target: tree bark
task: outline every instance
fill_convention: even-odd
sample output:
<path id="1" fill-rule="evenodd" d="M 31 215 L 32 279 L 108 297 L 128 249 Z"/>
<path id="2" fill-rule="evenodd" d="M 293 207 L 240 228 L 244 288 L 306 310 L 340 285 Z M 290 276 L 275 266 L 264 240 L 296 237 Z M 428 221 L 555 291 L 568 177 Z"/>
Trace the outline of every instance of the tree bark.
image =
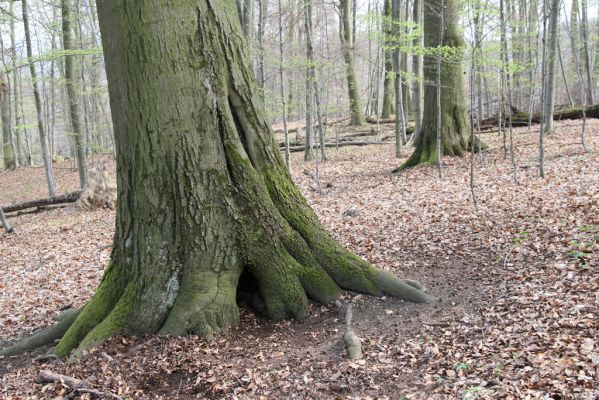
<path id="1" fill-rule="evenodd" d="M 553 112 L 555 105 L 556 80 L 558 57 L 557 52 L 559 8 L 560 0 L 551 0 L 549 35 L 549 45 L 547 61 L 547 74 L 543 108 L 544 106 L 545 120 L 543 126 L 543 133 L 546 135 L 553 132 Z"/>
<path id="2" fill-rule="evenodd" d="M 587 88 L 587 100 L 589 104 L 595 104 L 593 85 L 593 66 L 591 60 L 591 55 L 589 43 L 588 12 L 587 0 L 581 0 L 581 11 L 582 19 L 581 28 L 584 52 L 585 69 L 587 81 L 586 90 Z"/>
<path id="3" fill-rule="evenodd" d="M 441 112 L 441 139 L 439 145 L 441 155 L 461 156 L 469 149 L 470 135 L 463 81 L 462 58 L 463 37 L 459 27 L 459 0 L 424 0 L 424 27 L 425 47 L 434 50 L 434 54 L 425 55 L 424 82 L 437 82 L 437 53 L 441 59 L 441 88 L 429 84 L 425 86 L 424 97 L 424 114 L 421 134 L 417 137 L 415 150 L 408 160 L 395 171 L 398 171 L 424 163 L 433 164 L 437 163 L 437 118 Z M 441 108 L 437 107 L 437 90 L 441 90 Z M 444 29 L 440 30 L 442 20 Z"/>
<path id="4" fill-rule="evenodd" d="M 66 87 L 70 120 L 75 144 L 77 164 L 79 175 L 80 187 L 83 188 L 87 182 L 87 162 L 85 136 L 81 119 L 81 113 L 79 105 L 79 101 L 76 90 L 77 83 L 73 55 L 68 53 L 75 48 L 72 46 L 71 23 L 70 0 L 61 0 L 62 20 L 62 28 L 63 46 L 66 53 L 65 58 L 65 69 Z"/>
<path id="5" fill-rule="evenodd" d="M 340 35 L 346 70 L 346 77 L 347 81 L 350 106 L 350 126 L 362 126 L 365 122 L 364 114 L 361 106 L 359 90 L 355 72 L 354 49 L 354 44 L 352 32 L 351 13 L 351 6 L 352 0 L 340 0 Z"/>
<path id="6" fill-rule="evenodd" d="M 52 162 L 49 151 L 47 137 L 43 120 L 41 99 L 35 66 L 33 60 L 31 37 L 30 32 L 27 0 L 22 0 L 22 11 L 24 30 L 26 42 L 27 55 L 29 59 L 29 66 L 32 82 L 36 110 L 37 116 L 38 130 L 41 146 L 43 161 L 47 180 L 48 190 L 50 197 L 54 197 L 56 194 L 55 182 L 53 173 Z"/>
<path id="7" fill-rule="evenodd" d="M 92 346 L 113 335 L 153 333 L 180 335 L 190 332 L 207 336 L 238 323 L 237 290 L 251 294 L 256 306 L 272 319 L 306 316 L 309 297 L 321 302 L 332 301 L 343 287 L 378 296 L 383 293 L 415 301 L 430 301 L 434 298 L 406 282 L 376 268 L 343 248 L 327 233 L 289 175 L 269 126 L 240 29 L 234 0 L 202 0 L 125 2 L 98 0 L 98 11 L 105 55 L 117 150 L 118 204 L 114 245 L 110 264 L 96 292 L 54 351 L 62 357 L 74 350 Z"/>
<path id="8" fill-rule="evenodd" d="M 384 58 L 384 73 L 383 96 L 383 101 L 381 117 L 383 119 L 389 119 L 394 113 L 394 76 L 392 56 L 393 37 L 392 20 L 392 13 L 391 0 L 385 0 L 383 14 Z"/>
<path id="9" fill-rule="evenodd" d="M 413 94 L 415 130 L 416 138 L 420 134 L 422 125 L 424 103 L 424 76 L 423 63 L 424 59 L 422 53 L 417 50 L 413 56 L 413 71 L 415 78 L 413 85 Z M 413 13 L 414 23 L 418 25 L 421 28 L 423 24 L 423 0 L 414 0 L 414 8 Z M 413 44 L 416 49 L 424 47 L 424 38 L 423 34 L 419 34 L 414 40 Z"/>
<path id="10" fill-rule="evenodd" d="M 10 90 L 7 78 L 4 71 L 0 71 L 0 116 L 2 127 L 3 156 L 4 166 L 5 170 L 14 170 L 17 166 L 16 149 L 13 138 L 12 131 L 12 124 L 10 112 Z"/>

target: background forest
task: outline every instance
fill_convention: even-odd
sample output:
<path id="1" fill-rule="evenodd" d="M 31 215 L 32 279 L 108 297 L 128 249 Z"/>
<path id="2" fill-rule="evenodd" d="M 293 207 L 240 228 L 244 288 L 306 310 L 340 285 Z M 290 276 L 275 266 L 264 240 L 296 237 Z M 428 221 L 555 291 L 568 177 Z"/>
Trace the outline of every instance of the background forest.
<path id="1" fill-rule="evenodd" d="M 351 117 L 351 124 L 364 124 L 364 115 L 374 124 L 394 118 L 397 103 L 404 109 L 396 115 L 405 117 L 404 130 L 419 132 L 424 110 L 424 86 L 448 85 L 425 77 L 425 69 L 434 69 L 438 59 L 464 71 L 463 92 L 477 126 L 490 117 L 507 120 L 512 113 L 548 113 L 555 109 L 594 104 L 596 56 L 599 33 L 596 4 L 583 0 L 542 2 L 506 0 L 492 2 L 462 1 L 407 1 L 398 3 L 395 19 L 391 0 L 345 2 L 265 0 L 242 4 L 244 30 L 268 115 L 282 132 L 284 119 L 293 131 L 289 139 L 292 145 L 301 145 L 306 135 L 311 147 L 321 142 L 332 142 L 339 130 L 327 129 L 329 123 Z M 69 3 L 55 1 L 4 2 L 1 11 L 1 55 L 3 66 L 2 116 L 3 126 L 2 168 L 40 164 L 44 160 L 76 159 L 77 147 L 87 156 L 112 153 L 114 147 L 101 44 L 94 1 L 83 0 Z M 457 23 L 465 35 L 459 55 L 446 43 L 424 43 L 423 18 L 426 10 L 443 17 L 445 25 Z M 403 84 L 397 89 L 393 83 L 397 74 Z M 75 106 L 75 117 L 69 115 L 69 101 Z M 312 132 L 321 120 L 325 129 Z M 519 115 L 518 126 L 526 122 L 526 116 Z M 398 57 L 397 72 L 394 68 L 394 57 Z M 401 99 L 395 101 L 395 92 L 401 93 Z M 64 19 L 70 23 L 65 32 Z"/>

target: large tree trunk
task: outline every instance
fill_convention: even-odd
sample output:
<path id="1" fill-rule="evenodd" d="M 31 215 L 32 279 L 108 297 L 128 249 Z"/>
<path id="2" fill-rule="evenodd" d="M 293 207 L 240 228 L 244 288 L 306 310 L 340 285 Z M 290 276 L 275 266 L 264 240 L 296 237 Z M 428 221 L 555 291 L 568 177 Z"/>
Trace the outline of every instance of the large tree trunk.
<path id="1" fill-rule="evenodd" d="M 340 0 L 340 35 L 344 59 L 346 67 L 346 76 L 350 106 L 350 125 L 355 126 L 359 126 L 365 124 L 365 118 L 362 110 L 358 85 L 355 72 L 354 49 L 354 42 L 352 33 L 351 12 L 351 2 L 357 0 Z"/>
<path id="2" fill-rule="evenodd" d="M 461 46 L 463 46 L 463 40 L 459 25 L 459 0 L 424 0 L 424 26 L 425 48 L 437 48 L 441 46 L 453 48 L 453 56 L 448 56 L 443 52 L 441 63 L 441 88 L 429 83 L 437 80 L 436 72 L 437 54 L 430 54 L 425 56 L 424 81 L 428 83 L 425 87 L 424 100 L 424 114 L 421 134 L 417 138 L 415 150 L 411 156 L 398 170 L 400 170 L 424 163 L 436 164 L 437 156 L 437 115 L 441 112 L 441 142 L 440 146 L 442 155 L 461 156 L 469 148 L 470 138 L 468 119 L 466 108 L 466 98 L 464 94 Z M 441 90 L 441 110 L 437 105 L 437 90 Z"/>
<path id="3" fill-rule="evenodd" d="M 67 53 L 65 58 L 65 69 L 66 87 L 70 120 L 75 143 L 77 164 L 79 174 L 80 186 L 82 189 L 87 181 L 87 162 L 85 140 L 85 135 L 81 118 L 81 112 L 78 98 L 76 90 L 76 74 L 74 66 L 73 55 L 68 54 L 69 51 L 73 49 L 72 45 L 70 0 L 61 0 L 62 20 L 62 29 L 63 45 L 64 49 Z"/>
<path id="4" fill-rule="evenodd" d="M 326 303 L 337 296 L 341 287 L 376 295 L 384 293 L 413 301 L 425 302 L 433 299 L 410 282 L 402 281 L 376 268 L 343 248 L 327 233 L 291 179 L 270 130 L 241 35 L 235 0 L 205 0 L 124 2 L 98 0 L 98 8 L 117 146 L 118 202 L 115 240 L 110 264 L 96 293 L 56 347 L 58 356 L 93 345 L 113 335 L 152 333 L 180 335 L 190 332 L 206 335 L 231 326 L 240 321 L 236 300 L 238 285 L 247 289 L 263 312 L 270 318 L 301 317 L 307 314 L 308 297 Z"/>

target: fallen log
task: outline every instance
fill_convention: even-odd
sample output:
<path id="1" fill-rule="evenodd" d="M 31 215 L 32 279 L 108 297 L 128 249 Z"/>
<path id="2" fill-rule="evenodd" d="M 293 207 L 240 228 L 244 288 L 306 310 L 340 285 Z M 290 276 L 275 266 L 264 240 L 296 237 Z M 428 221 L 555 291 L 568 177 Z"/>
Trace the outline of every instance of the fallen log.
<path id="1" fill-rule="evenodd" d="M 79 191 L 53 197 L 42 199 L 35 200 L 24 202 L 2 207 L 3 213 L 9 213 L 19 211 L 26 209 L 37 207 L 41 207 L 60 204 L 69 203 L 73 203 L 78 200 L 81 192 Z"/>
<path id="2" fill-rule="evenodd" d="M 325 143 L 325 148 L 335 147 L 356 146 L 378 145 L 389 144 L 393 142 L 381 141 L 343 141 L 345 142 L 333 143 Z M 295 146 L 289 148 L 289 152 L 300 152 L 305 150 L 305 146 Z M 315 144 L 314 149 L 319 148 L 319 146 Z"/>
<path id="3" fill-rule="evenodd" d="M 511 115 L 512 126 L 519 127 L 528 126 L 529 118 L 532 124 L 539 124 L 541 120 L 541 113 L 533 113 L 531 118 L 528 113 L 518 112 Z M 567 108 L 556 110 L 554 111 L 553 120 L 557 121 L 562 120 L 574 120 L 583 118 L 582 107 L 575 108 Z M 499 122 L 496 117 L 491 117 L 481 121 L 481 129 L 490 129 L 498 126 Z M 586 107 L 585 112 L 587 118 L 599 118 L 599 104 Z"/>

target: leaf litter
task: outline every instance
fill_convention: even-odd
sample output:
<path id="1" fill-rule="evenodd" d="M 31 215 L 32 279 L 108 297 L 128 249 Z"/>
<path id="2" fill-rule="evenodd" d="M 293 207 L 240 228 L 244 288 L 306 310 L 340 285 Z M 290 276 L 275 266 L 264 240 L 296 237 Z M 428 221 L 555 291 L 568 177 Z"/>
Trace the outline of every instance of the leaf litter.
<path id="1" fill-rule="evenodd" d="M 511 163 L 503 157 L 502 139 L 492 132 L 482 137 L 491 147 L 484 154 L 484 166 L 475 165 L 475 189 L 479 206 L 474 209 L 469 188 L 469 158 L 444 158 L 444 179 L 439 181 L 435 167 L 419 167 L 394 176 L 389 172 L 401 162 L 394 158 L 393 145 L 328 150 L 329 160 L 319 165 L 320 186 L 315 180 L 315 164 L 301 162 L 301 154 L 293 154 L 292 175 L 333 236 L 364 258 L 400 276 L 418 279 L 443 302 L 433 305 L 415 305 L 389 298 L 375 298 L 348 292 L 340 299 L 354 307 L 354 329 L 362 341 L 364 359 L 350 363 L 343 349 L 343 314 L 334 306 L 312 305 L 311 316 L 302 321 L 270 322 L 245 309 L 239 326 L 212 338 L 116 337 L 72 364 L 61 360 L 35 362 L 33 358 L 51 349 L 0 360 L 0 397 L 10 399 L 91 398 L 59 383 L 35 384 L 39 371 L 44 369 L 86 380 L 95 388 L 124 398 L 145 399 L 202 398 L 211 399 L 597 399 L 599 395 L 599 189 L 599 122 L 591 119 L 588 139 L 593 152 L 583 153 L 578 142 L 578 126 L 571 122 L 556 123 L 556 133 L 546 139 L 547 179 L 538 178 L 536 135 L 515 129 L 519 184 L 513 183 Z M 81 307 L 94 292 L 109 256 L 114 226 L 114 211 L 82 212 L 69 207 L 10 218 L 18 233 L 0 236 L 0 343 L 6 343 L 52 323 L 52 317 L 67 306 Z M 45 196 L 42 169 L 25 168 L 0 174 L 0 205 Z M 65 192 L 76 189 L 77 175 L 64 163 L 58 187 Z"/>

